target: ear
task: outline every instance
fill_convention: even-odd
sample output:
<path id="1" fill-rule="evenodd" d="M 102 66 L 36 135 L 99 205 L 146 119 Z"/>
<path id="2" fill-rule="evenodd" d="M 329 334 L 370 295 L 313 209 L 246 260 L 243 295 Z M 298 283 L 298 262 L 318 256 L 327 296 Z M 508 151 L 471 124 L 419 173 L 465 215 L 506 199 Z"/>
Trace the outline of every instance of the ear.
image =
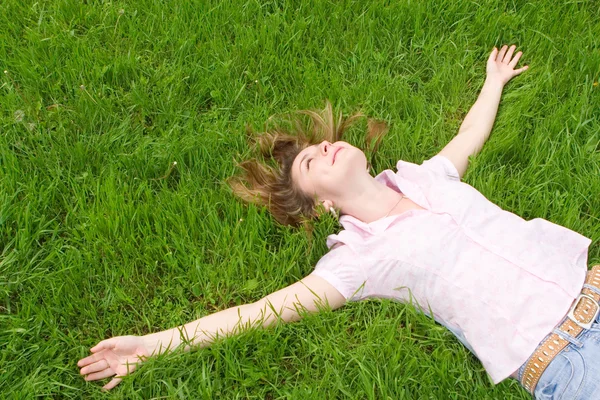
<path id="1" fill-rule="evenodd" d="M 334 204 L 333 203 L 331 200 L 324 200 L 322 201 L 321 202 L 322 206 L 324 207 L 327 212 L 329 212 L 330 208 L 333 207 Z"/>
<path id="2" fill-rule="evenodd" d="M 317 204 L 316 210 L 317 214 L 319 217 L 324 214 L 326 214 L 330 212 L 330 208 L 333 207 L 333 202 L 329 200 L 324 200 Z"/>

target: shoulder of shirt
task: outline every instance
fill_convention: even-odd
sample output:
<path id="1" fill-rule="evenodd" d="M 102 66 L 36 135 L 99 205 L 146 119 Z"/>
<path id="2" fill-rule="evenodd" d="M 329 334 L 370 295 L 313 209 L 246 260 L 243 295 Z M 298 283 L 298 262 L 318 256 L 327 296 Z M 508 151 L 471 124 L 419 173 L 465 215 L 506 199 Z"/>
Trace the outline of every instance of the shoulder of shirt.
<path id="1" fill-rule="evenodd" d="M 353 250 L 351 245 L 345 243 L 339 242 L 333 245 L 329 250 L 322 258 L 337 259 L 337 258 L 344 259 L 344 262 L 353 263 L 360 259 L 361 255 L 357 253 Z"/>

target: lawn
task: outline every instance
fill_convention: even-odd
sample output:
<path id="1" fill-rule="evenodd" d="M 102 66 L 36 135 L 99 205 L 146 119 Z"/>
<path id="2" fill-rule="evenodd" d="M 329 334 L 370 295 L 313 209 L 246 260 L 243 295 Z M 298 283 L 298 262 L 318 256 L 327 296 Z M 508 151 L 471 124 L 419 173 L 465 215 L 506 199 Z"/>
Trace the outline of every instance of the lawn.
<path id="1" fill-rule="evenodd" d="M 494 386 L 477 359 L 446 330 L 404 304 L 372 299 L 267 329 L 249 331 L 188 353 L 178 352 L 151 359 L 109 393 L 101 392 L 102 383 L 83 381 L 76 364 L 101 339 L 119 335 L 141 335 L 170 328 L 235 305 L 251 303 L 308 275 L 326 250 L 325 237 L 340 228 L 330 215 L 316 223 L 311 241 L 304 231 L 279 226 L 265 210 L 240 203 L 224 181 L 240 171 L 235 164 L 250 155 L 244 126 L 262 130 L 268 118 L 300 109 L 322 109 L 327 98 L 346 115 L 358 110 L 388 122 L 391 130 L 372 161 L 375 172 L 394 168 L 398 159 L 419 163 L 437 153 L 453 137 L 484 83 L 486 60 L 493 47 L 515 43 L 524 54 L 519 64 L 531 67 L 506 86 L 491 136 L 463 179 L 501 207 L 526 219 L 543 218 L 592 238 L 589 264 L 600 263 L 600 17 L 597 1 L 231 1 L 52 1 L 4 0 L 0 13 L 0 388 L 4 398 L 176 398 L 335 399 L 528 399 L 527 393 L 513 380 Z M 361 147 L 365 121 L 351 129 L 348 141 Z"/>

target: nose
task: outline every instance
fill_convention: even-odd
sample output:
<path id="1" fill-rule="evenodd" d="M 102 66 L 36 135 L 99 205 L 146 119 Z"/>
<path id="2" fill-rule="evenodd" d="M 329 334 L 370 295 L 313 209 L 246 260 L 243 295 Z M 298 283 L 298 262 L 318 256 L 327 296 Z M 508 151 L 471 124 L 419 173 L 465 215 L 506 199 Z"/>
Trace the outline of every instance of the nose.
<path id="1" fill-rule="evenodd" d="M 323 141 L 322 141 L 319 147 L 321 154 L 326 156 L 330 150 L 330 147 L 332 144 L 326 140 L 325 140 Z"/>

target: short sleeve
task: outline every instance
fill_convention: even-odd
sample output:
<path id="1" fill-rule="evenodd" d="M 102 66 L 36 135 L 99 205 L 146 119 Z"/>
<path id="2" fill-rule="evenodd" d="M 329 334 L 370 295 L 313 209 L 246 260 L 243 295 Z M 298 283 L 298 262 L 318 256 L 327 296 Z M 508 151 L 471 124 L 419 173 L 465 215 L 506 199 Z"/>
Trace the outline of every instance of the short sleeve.
<path id="1" fill-rule="evenodd" d="M 422 163 L 422 167 L 426 168 L 442 178 L 456 181 L 460 181 L 460 176 L 455 166 L 449 159 L 444 156 L 438 154 Z"/>
<path id="2" fill-rule="evenodd" d="M 366 276 L 363 269 L 357 259 L 357 255 L 346 245 L 336 247 L 320 259 L 311 275 L 316 275 L 324 279 L 333 286 L 349 301 L 358 301 L 364 298 L 364 294 L 366 282 Z"/>

